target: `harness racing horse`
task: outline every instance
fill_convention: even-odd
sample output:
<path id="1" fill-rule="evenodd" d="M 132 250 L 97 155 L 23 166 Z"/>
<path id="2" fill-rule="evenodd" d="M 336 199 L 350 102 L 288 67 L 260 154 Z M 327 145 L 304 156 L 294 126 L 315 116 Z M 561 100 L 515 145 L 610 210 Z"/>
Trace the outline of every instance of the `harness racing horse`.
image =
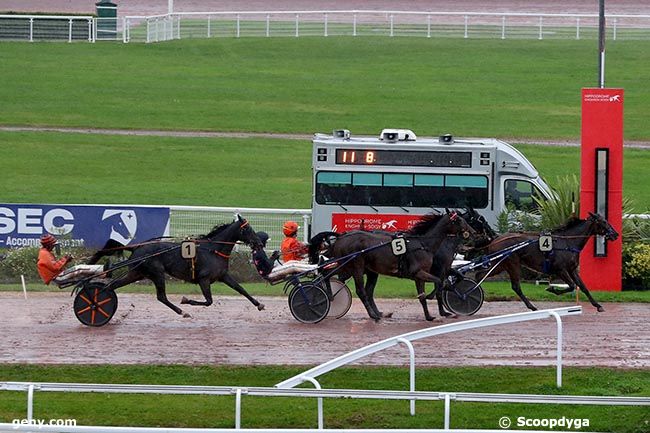
<path id="1" fill-rule="evenodd" d="M 597 235 L 603 236 L 608 240 L 617 240 L 618 234 L 610 224 L 601 216 L 590 212 L 588 218 L 583 220 L 573 216 L 565 225 L 550 231 L 552 239 L 552 250 L 548 252 L 541 252 L 537 241 L 513 253 L 507 257 L 495 267 L 494 272 L 506 271 L 509 275 L 512 289 L 530 310 L 538 310 L 525 296 L 520 287 L 521 266 L 525 266 L 533 271 L 559 278 L 569 285 L 569 289 L 559 290 L 550 287 L 546 290 L 558 295 L 575 290 L 576 286 L 584 292 L 593 306 L 600 312 L 604 311 L 603 307 L 597 303 L 578 274 L 579 255 L 590 237 Z M 493 253 L 523 241 L 539 239 L 539 234 L 530 233 L 507 233 L 494 239 L 487 247 L 487 253 Z"/>
<path id="2" fill-rule="evenodd" d="M 366 249 L 372 248 L 345 263 L 338 270 L 338 276 L 343 282 L 351 277 L 354 279 L 356 292 L 366 309 L 369 316 L 377 321 L 386 316 L 377 307 L 374 300 L 374 290 L 379 274 L 411 279 L 415 281 L 418 297 L 422 305 L 426 320 L 432 321 L 433 317 L 429 313 L 425 291 L 425 282 L 440 282 L 440 279 L 430 273 L 434 255 L 443 241 L 449 236 L 456 236 L 461 233 L 466 238 L 476 233 L 456 212 L 442 215 L 436 214 L 425 215 L 413 228 L 403 233 L 406 243 L 406 252 L 398 257 L 393 253 L 390 242 L 394 237 L 393 233 L 355 231 L 346 233 L 338 237 L 327 253 L 333 259 L 342 258 Z M 367 279 L 364 285 L 364 273 Z"/>
<path id="3" fill-rule="evenodd" d="M 157 299 L 178 314 L 188 317 L 190 316 L 167 299 L 165 285 L 165 273 L 188 282 L 197 283 L 201 288 L 205 301 L 198 301 L 182 298 L 181 304 L 210 306 L 213 302 L 210 285 L 216 281 L 221 281 L 244 296 L 260 310 L 264 310 L 264 305 L 251 296 L 228 272 L 229 258 L 236 241 L 242 241 L 255 249 L 263 247 L 260 240 L 247 221 L 238 216 L 233 223 L 215 226 L 211 232 L 194 240 L 196 247 L 196 254 L 194 259 L 182 258 L 180 244 L 162 241 L 144 244 L 134 248 L 129 260 L 129 271 L 123 276 L 115 280 L 106 287 L 115 289 L 146 278 L 150 279 L 156 287 Z"/>
<path id="4" fill-rule="evenodd" d="M 427 295 L 427 299 L 431 300 L 435 297 L 437 301 L 440 316 L 446 317 L 453 315 L 444 309 L 442 298 L 442 290 L 447 281 L 448 276 L 455 273 L 461 278 L 463 277 L 452 269 L 452 263 L 462 241 L 462 238 L 455 236 L 446 237 L 434 255 L 433 261 L 430 273 L 442 281 L 439 283 L 434 281 L 434 288 L 431 293 Z M 463 212 L 458 213 L 467 223 L 470 227 L 476 231 L 476 235 L 473 239 L 473 246 L 486 245 L 498 235 L 491 227 L 484 217 L 470 207 Z"/>

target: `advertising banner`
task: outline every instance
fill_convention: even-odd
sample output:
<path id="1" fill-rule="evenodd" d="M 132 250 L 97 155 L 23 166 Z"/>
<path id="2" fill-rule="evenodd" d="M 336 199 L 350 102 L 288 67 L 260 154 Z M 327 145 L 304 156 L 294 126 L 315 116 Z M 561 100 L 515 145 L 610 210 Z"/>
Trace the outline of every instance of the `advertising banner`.
<path id="1" fill-rule="evenodd" d="M 110 238 L 125 245 L 141 242 L 152 238 L 169 235 L 169 227 L 170 209 L 165 207 L 52 205 L 30 204 L 0 204 L 0 248 L 17 248 L 27 246 L 40 246 L 39 237 L 47 232 L 57 236 L 63 245 L 80 246 L 91 248 L 102 248 Z"/>
<path id="2" fill-rule="evenodd" d="M 373 214 L 351 213 L 332 213 L 332 231 L 340 233 L 355 230 L 363 230 L 370 231 L 374 230 L 395 231 L 407 231 L 421 219 L 421 215 L 397 214 Z"/>

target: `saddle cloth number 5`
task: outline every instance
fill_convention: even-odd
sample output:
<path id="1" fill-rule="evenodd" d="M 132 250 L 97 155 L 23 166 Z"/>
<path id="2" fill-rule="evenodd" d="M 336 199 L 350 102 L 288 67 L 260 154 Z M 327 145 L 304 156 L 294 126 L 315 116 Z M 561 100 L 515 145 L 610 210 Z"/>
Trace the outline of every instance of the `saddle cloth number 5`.
<path id="1" fill-rule="evenodd" d="M 391 241 L 391 245 L 392 251 L 395 256 L 398 256 L 406 253 L 406 242 L 404 238 L 396 238 Z"/>

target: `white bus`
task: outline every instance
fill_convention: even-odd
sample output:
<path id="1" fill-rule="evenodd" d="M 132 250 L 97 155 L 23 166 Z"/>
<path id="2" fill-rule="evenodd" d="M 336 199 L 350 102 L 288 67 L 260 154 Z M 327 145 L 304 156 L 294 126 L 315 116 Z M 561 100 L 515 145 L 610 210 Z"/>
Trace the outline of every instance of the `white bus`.
<path id="1" fill-rule="evenodd" d="M 436 209 L 473 207 L 486 218 L 491 225 L 496 225 L 498 215 L 505 209 L 507 203 L 524 212 L 534 210 L 536 206 L 533 196 L 550 198 L 550 189 L 524 155 L 507 143 L 496 139 L 461 139 L 448 135 L 435 138 L 419 138 L 410 130 L 384 128 L 379 137 L 353 137 L 348 130 L 336 130 L 331 134 L 314 134 L 313 146 L 312 234 L 330 230 L 340 232 L 360 229 L 371 230 L 407 230 L 422 215 Z"/>

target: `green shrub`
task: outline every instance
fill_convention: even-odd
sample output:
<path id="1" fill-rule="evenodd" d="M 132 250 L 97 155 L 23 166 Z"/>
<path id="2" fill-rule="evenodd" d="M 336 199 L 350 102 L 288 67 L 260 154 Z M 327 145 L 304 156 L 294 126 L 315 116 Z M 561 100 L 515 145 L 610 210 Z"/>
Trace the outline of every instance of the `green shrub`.
<path id="1" fill-rule="evenodd" d="M 646 290 L 650 289 L 650 244 L 638 242 L 636 243 L 624 244 L 623 249 L 623 284 L 626 289 L 639 289 Z"/>

